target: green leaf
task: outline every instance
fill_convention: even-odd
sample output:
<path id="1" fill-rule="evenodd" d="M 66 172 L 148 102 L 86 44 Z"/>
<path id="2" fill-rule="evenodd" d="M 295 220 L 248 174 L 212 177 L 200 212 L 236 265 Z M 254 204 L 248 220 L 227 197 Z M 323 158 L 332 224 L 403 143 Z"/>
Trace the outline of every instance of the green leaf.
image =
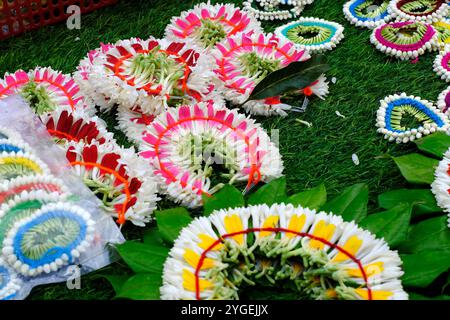
<path id="1" fill-rule="evenodd" d="M 337 215 L 341 215 L 345 221 L 350 221 L 354 220 L 357 222 L 363 219 L 367 215 L 368 193 L 368 188 L 366 184 L 356 184 L 345 189 L 341 194 L 324 205 L 321 209 L 327 212 L 332 212 Z"/>
<path id="2" fill-rule="evenodd" d="M 437 205 L 436 200 L 431 190 L 427 189 L 399 189 L 395 190 L 389 191 L 378 196 L 378 202 L 380 207 L 384 209 L 390 209 L 400 203 L 406 203 L 414 205 L 413 216 L 419 216 L 424 215 L 430 213 L 435 213 L 443 210 Z"/>
<path id="3" fill-rule="evenodd" d="M 403 156 L 394 158 L 395 162 L 399 168 L 402 174 L 408 182 L 415 184 L 431 184 L 434 179 L 434 172 L 440 161 L 430 158 L 417 153 L 414 153 Z"/>
<path id="4" fill-rule="evenodd" d="M 288 198 L 288 202 L 294 205 L 300 205 L 300 206 L 318 210 L 326 203 L 327 197 L 327 192 L 324 184 L 323 183 L 318 186 L 314 188 L 295 194 Z"/>
<path id="5" fill-rule="evenodd" d="M 130 278 L 122 287 L 116 298 L 120 298 L 138 300 L 160 300 L 160 288 L 162 284 L 162 274 L 143 274 L 138 274 Z"/>
<path id="6" fill-rule="evenodd" d="M 439 275 L 449 270 L 450 264 L 450 251 L 423 251 L 419 253 L 408 255 L 400 255 L 403 262 L 403 269 L 405 273 L 402 279 L 403 285 L 407 287 L 425 287 L 432 283 Z"/>
<path id="7" fill-rule="evenodd" d="M 167 244 L 164 240 L 161 234 L 161 233 L 157 227 L 152 227 L 146 230 L 145 231 L 143 237 L 143 243 L 153 245 L 167 246 Z"/>
<path id="8" fill-rule="evenodd" d="M 258 84 L 250 95 L 249 100 L 258 100 L 281 95 L 282 94 L 289 91 L 302 89 L 308 86 L 318 79 L 320 75 L 328 71 L 330 67 L 327 63 L 324 55 L 317 55 L 304 62 L 293 62 L 286 67 L 279 70 L 275 71 L 267 76 Z"/>
<path id="9" fill-rule="evenodd" d="M 280 177 L 263 186 L 259 189 L 253 194 L 249 197 L 248 202 L 249 205 L 266 204 L 270 206 L 275 203 L 281 203 L 287 201 L 286 188 L 286 177 Z"/>
<path id="10" fill-rule="evenodd" d="M 370 215 L 360 222 L 359 225 L 375 234 L 379 237 L 384 239 L 391 247 L 394 247 L 407 238 L 408 230 L 411 217 L 412 206 L 409 204 L 402 203 L 386 211 Z"/>
<path id="11" fill-rule="evenodd" d="M 169 253 L 169 249 L 161 246 L 128 241 L 124 243 L 116 246 L 119 253 L 123 259 L 135 273 L 158 273 L 162 272 L 163 265 Z"/>
<path id="12" fill-rule="evenodd" d="M 418 293 L 410 292 L 409 295 L 409 300 L 450 300 L 450 296 L 449 295 L 445 295 L 430 297 L 419 294 Z"/>
<path id="13" fill-rule="evenodd" d="M 158 228 L 163 239 L 171 244 L 177 238 L 181 230 L 189 224 L 192 220 L 188 211 L 184 208 L 180 207 L 178 208 L 170 209 L 161 211 L 157 211 L 155 214 Z"/>
<path id="14" fill-rule="evenodd" d="M 216 193 L 209 197 L 205 195 L 203 196 L 204 214 L 205 216 L 209 216 L 214 210 L 232 208 L 245 206 L 245 201 L 241 191 L 240 191 L 231 185 L 225 185 L 220 191 Z"/>
<path id="15" fill-rule="evenodd" d="M 129 275 L 116 275 L 106 274 L 100 276 L 106 279 L 107 279 L 113 288 L 116 294 L 120 291 L 123 285 L 130 277 Z"/>
<path id="16" fill-rule="evenodd" d="M 435 156 L 442 159 L 444 153 L 449 149 L 450 145 L 450 136 L 443 132 L 437 132 L 422 138 L 414 141 L 420 150 L 427 153 Z"/>
<path id="17" fill-rule="evenodd" d="M 404 252 L 412 253 L 427 250 L 450 250 L 450 229 L 447 224 L 447 215 L 440 217 L 432 218 L 411 226 L 408 236 L 405 242 L 401 244 L 400 249 Z"/>

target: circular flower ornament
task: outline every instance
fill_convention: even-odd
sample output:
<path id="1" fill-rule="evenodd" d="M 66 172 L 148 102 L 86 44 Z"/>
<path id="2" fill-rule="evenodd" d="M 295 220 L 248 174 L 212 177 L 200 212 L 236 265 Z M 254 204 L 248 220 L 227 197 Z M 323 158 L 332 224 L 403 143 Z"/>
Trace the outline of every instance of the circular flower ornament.
<path id="1" fill-rule="evenodd" d="M 406 143 L 437 131 L 446 131 L 449 127 L 449 121 L 446 115 L 443 113 L 430 102 L 413 96 L 407 96 L 405 92 L 400 95 L 391 95 L 380 101 L 380 107 L 377 112 L 377 122 L 378 132 L 384 134 L 386 139 L 400 143 Z"/>
<path id="2" fill-rule="evenodd" d="M 443 19 L 447 16 L 449 9 L 447 4 L 445 0 L 392 0 L 389 6 L 389 11 L 391 15 L 399 21 L 420 21 L 428 23 L 436 22 Z"/>
<path id="3" fill-rule="evenodd" d="M 396 251 L 391 251 L 383 239 L 377 239 L 369 232 L 360 228 L 353 222 L 344 222 L 341 217 L 331 214 L 283 204 L 275 204 L 270 207 L 264 205 L 216 211 L 207 218 L 203 217 L 198 218 L 182 230 L 164 265 L 163 284 L 160 290 L 162 299 L 169 300 L 190 299 L 205 300 L 246 298 L 247 289 L 271 289 L 277 292 L 290 293 L 294 299 L 391 300 L 403 300 L 409 298 L 399 280 L 403 273 L 399 256 Z"/>
<path id="4" fill-rule="evenodd" d="M 146 41 L 133 38 L 118 42 L 108 50 L 105 57 L 101 55 L 94 59 L 92 72 L 89 76 L 89 80 L 94 89 L 115 103 L 130 109 L 139 108 L 146 114 L 158 114 L 168 107 L 186 102 L 199 101 L 209 92 L 211 81 L 213 77 L 211 59 L 205 54 L 186 44 L 151 38 Z"/>
<path id="5" fill-rule="evenodd" d="M 270 1 L 246 0 L 243 4 L 245 10 L 254 15 L 256 19 L 263 20 L 284 20 L 298 17 L 304 8 L 304 4 L 289 5 L 286 1 L 280 0 L 274 2 Z"/>
<path id="6" fill-rule="evenodd" d="M 376 0 L 353 0 L 346 2 L 343 8 L 344 15 L 349 22 L 359 27 L 374 28 L 389 21 L 391 17 L 388 11 L 390 0 L 384 0 L 380 1 Z"/>
<path id="7" fill-rule="evenodd" d="M 450 108 L 450 87 L 447 87 L 444 91 L 439 94 L 437 105 L 438 109 L 448 116 L 449 115 L 448 112 Z"/>
<path id="8" fill-rule="evenodd" d="M 445 19 L 445 20 L 434 22 L 432 25 L 436 31 L 437 31 L 438 35 L 439 44 L 443 45 L 448 44 L 450 44 L 450 25 L 449 20 Z"/>
<path id="9" fill-rule="evenodd" d="M 222 106 L 215 105 L 211 102 L 203 102 L 192 106 L 182 106 L 168 111 L 158 116 L 148 128 L 142 139 L 140 155 L 149 161 L 164 193 L 171 199 L 189 207 L 197 207 L 201 205 L 203 195 L 210 196 L 222 187 L 224 183 L 247 182 L 246 191 L 261 181 L 269 181 L 282 175 L 283 166 L 279 151 L 271 141 L 265 131 L 252 120 L 240 114 L 235 110 L 230 110 Z"/>
<path id="10" fill-rule="evenodd" d="M 450 62 L 449 64 L 450 58 L 450 44 L 444 47 L 444 50 L 439 53 L 436 58 L 434 62 L 434 70 L 437 75 L 440 76 L 441 79 L 447 81 L 445 82 L 450 82 Z"/>
<path id="11" fill-rule="evenodd" d="M 272 72 L 287 66 L 294 61 L 304 61 L 310 58 L 308 53 L 303 50 L 297 50 L 292 42 L 281 39 L 272 34 L 252 33 L 231 37 L 220 43 L 216 47 L 213 53 L 217 66 L 215 71 L 220 81 L 220 85 L 219 90 L 227 100 L 231 101 L 233 104 L 240 105 L 247 101 L 251 93 L 259 82 Z M 248 111 L 254 114 L 267 116 L 275 114 L 285 116 L 287 115 L 286 111 L 292 108 L 291 106 L 281 102 L 280 97 L 273 97 L 262 100 L 252 101 L 245 103 L 243 107 Z"/>
<path id="12" fill-rule="evenodd" d="M 4 152 L 0 153 L 0 183 L 19 177 L 23 176 L 34 175 L 46 175 L 50 173 L 49 169 L 46 164 L 32 154 L 20 151 L 17 153 L 12 153 Z"/>
<path id="13" fill-rule="evenodd" d="M 170 24 L 166 28 L 165 34 L 166 38 L 172 41 L 187 42 L 191 41 L 200 48 L 211 49 L 219 42 L 230 36 L 243 32 L 258 32 L 262 31 L 259 21 L 255 19 L 253 15 L 247 13 L 236 7 L 232 4 L 220 4 L 212 5 L 208 3 L 202 3 L 197 5 L 192 9 L 181 13 L 180 17 L 173 17 Z"/>
<path id="14" fill-rule="evenodd" d="M 431 189 L 435 196 L 438 205 L 449 214 L 448 225 L 450 227 L 450 174 L 450 150 L 447 150 L 443 158 L 436 169 L 435 174 L 435 179 L 431 186 Z"/>
<path id="15" fill-rule="evenodd" d="M 276 29 L 275 34 L 281 39 L 285 39 L 294 43 L 298 49 L 306 50 L 312 54 L 334 49 L 336 46 L 344 37 L 343 33 L 344 29 L 340 24 L 333 22 L 317 18 L 306 18 L 306 17 L 279 27 Z"/>
<path id="16" fill-rule="evenodd" d="M 381 25 L 374 30 L 371 36 L 371 42 L 375 45 L 377 49 L 389 55 L 394 56 L 402 60 L 415 59 L 420 55 L 424 54 L 426 50 L 434 50 L 438 45 L 438 36 L 436 30 L 431 25 L 412 21 L 408 21 L 406 22 L 398 22 Z"/>
<path id="17" fill-rule="evenodd" d="M 24 153 L 30 151 L 30 147 L 25 143 L 21 140 L 13 139 L 0 139 L 0 153 L 16 153 L 20 152 Z"/>
<path id="18" fill-rule="evenodd" d="M 0 99 L 15 94 L 19 94 L 26 99 L 37 115 L 42 115 L 55 110 L 60 107 L 68 107 L 73 110 L 79 108 L 86 108 L 83 101 L 83 97 L 80 94 L 80 88 L 70 76 L 54 70 L 48 67 L 46 68 L 39 67 L 27 73 L 25 71 L 19 70 L 12 74 L 6 73 L 4 77 L 0 82 Z"/>
<path id="19" fill-rule="evenodd" d="M 155 115 L 148 115 L 144 113 L 138 108 L 132 110 L 127 108 L 119 107 L 117 111 L 117 115 L 116 118 L 118 123 L 118 127 L 127 137 L 131 141 L 137 145 L 142 142 L 142 136 L 146 129 L 148 125 L 152 123 L 155 118 Z"/>
<path id="20" fill-rule="evenodd" d="M 0 300 L 11 300 L 15 298 L 17 294 L 20 290 L 22 286 L 22 280 L 18 276 L 14 270 L 0 257 Z"/>
<path id="21" fill-rule="evenodd" d="M 158 199 L 156 195 L 157 189 L 156 183 L 152 174 L 148 172 L 145 161 L 136 155 L 134 149 L 124 149 L 112 144 L 100 144 L 94 142 L 89 145 L 82 143 L 76 144 L 72 143 L 68 146 L 66 156 L 76 174 L 83 178 L 84 183 L 101 199 L 104 205 L 105 209 L 118 219 L 118 223 L 123 224 L 129 219 L 134 225 L 143 226 L 151 220 L 151 215 L 156 208 L 156 203 Z"/>

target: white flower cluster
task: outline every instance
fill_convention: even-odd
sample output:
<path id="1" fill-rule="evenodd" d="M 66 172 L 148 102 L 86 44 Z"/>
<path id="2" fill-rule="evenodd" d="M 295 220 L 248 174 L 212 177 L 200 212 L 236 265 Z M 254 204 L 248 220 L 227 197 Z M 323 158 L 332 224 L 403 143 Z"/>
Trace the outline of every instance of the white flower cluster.
<path id="1" fill-rule="evenodd" d="M 313 2 L 313 0 L 300 1 L 280 0 L 246 0 L 243 4 L 245 10 L 254 15 L 257 19 L 262 20 L 284 20 L 298 17 L 304 9 L 305 5 Z M 285 9 L 279 6 L 291 6 L 291 8 Z"/>

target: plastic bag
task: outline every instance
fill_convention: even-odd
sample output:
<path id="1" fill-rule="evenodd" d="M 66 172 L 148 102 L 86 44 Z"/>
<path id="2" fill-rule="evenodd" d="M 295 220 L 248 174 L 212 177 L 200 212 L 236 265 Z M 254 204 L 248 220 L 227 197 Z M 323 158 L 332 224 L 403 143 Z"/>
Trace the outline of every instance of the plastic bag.
<path id="1" fill-rule="evenodd" d="M 117 258 L 108 248 L 109 244 L 122 243 L 124 239 L 113 219 L 101 209 L 101 202 L 96 197 L 71 170 L 64 153 L 52 140 L 45 127 L 21 97 L 15 96 L 0 101 L 0 143 L 3 147 L 0 151 L 0 180 L 3 171 L 3 180 L 0 184 L 0 231 L 4 242 L 0 243 L 0 300 L 3 291 L 3 299 L 24 299 L 35 285 L 70 281 L 74 275 L 87 273 L 105 267 Z M 12 222 L 6 219 L 5 210 L 9 210 L 9 216 Z M 38 188 L 30 188 L 34 181 Z M 9 175 L 15 179 L 5 179 Z"/>

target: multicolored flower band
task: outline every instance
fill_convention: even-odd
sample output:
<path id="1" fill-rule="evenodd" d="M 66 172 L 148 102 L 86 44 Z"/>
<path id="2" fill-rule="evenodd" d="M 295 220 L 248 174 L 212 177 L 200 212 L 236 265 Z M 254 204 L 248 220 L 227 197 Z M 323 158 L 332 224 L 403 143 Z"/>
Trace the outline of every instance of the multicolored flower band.
<path id="1" fill-rule="evenodd" d="M 49 273 L 54 272 L 77 259 L 91 244 L 94 238 L 95 228 L 95 223 L 88 212 L 77 206 L 61 202 L 48 204 L 39 209 L 28 217 L 16 222 L 8 232 L 6 237 L 3 242 L 3 246 L 2 253 L 4 258 L 16 271 L 25 276 L 37 276 L 43 273 Z"/>
<path id="2" fill-rule="evenodd" d="M 147 40 L 133 39 L 119 41 L 104 54 L 99 54 L 93 61 L 93 69 L 87 80 L 95 92 L 102 95 L 110 101 L 110 105 L 117 104 L 130 109 L 139 108 L 146 114 L 158 114 L 168 107 L 194 101 L 200 101 L 209 91 L 211 82 L 213 78 L 212 67 L 212 62 L 206 54 L 198 50 L 187 43 L 172 42 L 165 39 L 150 38 Z"/>
<path id="3" fill-rule="evenodd" d="M 349 22 L 359 27 L 374 28 L 378 26 L 386 23 L 391 20 L 391 16 L 388 11 L 390 0 L 352 0 L 347 2 L 346 2 L 343 8 L 344 15 Z"/>
<path id="4" fill-rule="evenodd" d="M 22 287 L 23 282 L 18 276 L 14 270 L 0 257 L 0 300 L 9 300 L 14 299 Z"/>
<path id="5" fill-rule="evenodd" d="M 157 186 L 152 173 L 148 171 L 145 161 L 137 156 L 133 148 L 128 149 L 122 148 L 110 143 L 106 144 L 100 144 L 95 141 L 89 145 L 82 143 L 71 143 L 68 145 L 66 157 L 77 175 L 83 178 L 84 183 L 102 200 L 105 209 L 118 219 L 118 223 L 124 224 L 126 220 L 132 221 L 135 225 L 144 226 L 146 222 L 151 221 L 151 216 L 156 207 L 156 203 L 159 199 L 156 194 L 157 190 Z"/>
<path id="6" fill-rule="evenodd" d="M 24 153 L 26 152 L 30 152 L 31 150 L 30 146 L 21 140 L 12 138 L 7 138 L 9 139 L 0 139 L 0 153 L 16 153 L 20 152 Z"/>
<path id="7" fill-rule="evenodd" d="M 450 22 L 447 18 L 443 20 L 435 22 L 432 24 L 433 28 L 437 31 L 438 35 L 439 44 L 442 45 L 450 44 Z"/>
<path id="8" fill-rule="evenodd" d="M 37 157 L 30 153 L 20 151 L 16 153 L 4 152 L 0 153 L 0 183 L 20 177 L 24 176 L 33 175 L 43 175 L 50 174 L 50 171 L 46 164 L 39 159 Z"/>
<path id="9" fill-rule="evenodd" d="M 263 20 L 282 20 L 294 18 L 298 17 L 304 9 L 304 5 L 302 4 L 291 5 L 287 3 L 287 1 L 280 0 L 276 1 L 246 0 L 243 4 L 245 10 L 252 14 L 256 19 Z M 285 7 L 286 5 L 291 6 L 286 8 Z"/>
<path id="10" fill-rule="evenodd" d="M 448 116 L 450 115 L 449 111 L 450 109 L 450 87 L 448 87 L 443 91 L 441 92 L 438 98 L 437 105 L 438 109 Z"/>
<path id="11" fill-rule="evenodd" d="M 450 150 L 447 150 L 443 158 L 436 169 L 435 174 L 435 179 L 431 186 L 431 189 L 435 197 L 440 208 L 449 213 L 448 225 L 450 228 L 450 192 L 449 194 L 450 186 Z"/>
<path id="12" fill-rule="evenodd" d="M 222 93 L 225 98 L 234 104 L 239 105 L 246 102 L 256 85 L 270 73 L 286 66 L 295 61 L 304 61 L 310 58 L 309 54 L 303 50 L 298 50 L 292 42 L 280 38 L 273 34 L 255 33 L 243 34 L 229 38 L 218 44 L 212 53 L 217 65 L 214 71 L 217 75 L 220 81 L 218 91 Z M 263 100 L 252 101 L 243 105 L 250 113 L 261 115 L 271 115 L 276 114 L 284 116 L 287 115 L 286 111 L 292 107 L 280 101 L 280 97 L 274 97 Z"/>
<path id="13" fill-rule="evenodd" d="M 444 50 L 443 50 L 439 53 L 434 61 L 434 63 L 433 68 L 435 72 L 441 79 L 447 81 L 445 82 L 450 82 L 450 43 L 449 45 L 445 45 Z"/>
<path id="14" fill-rule="evenodd" d="M 378 132 L 384 134 L 385 139 L 399 143 L 406 143 L 437 131 L 447 131 L 449 127 L 449 121 L 447 116 L 437 108 L 429 101 L 420 99 L 419 97 L 409 96 L 404 93 L 400 95 L 391 95 L 380 101 L 380 107 L 377 112 L 377 122 Z"/>
<path id="15" fill-rule="evenodd" d="M 306 50 L 312 54 L 334 49 L 339 42 L 344 38 L 344 28 L 340 24 L 318 18 L 310 18 L 306 17 L 279 27 L 275 30 L 275 34 L 281 39 L 285 39 L 294 43 L 298 49 Z"/>
<path id="16" fill-rule="evenodd" d="M 253 120 L 246 117 L 235 110 L 231 110 L 221 105 L 216 105 L 211 102 L 202 102 L 192 106 L 183 106 L 171 109 L 160 115 L 149 125 L 140 145 L 141 156 L 147 159 L 152 169 L 159 180 L 160 188 L 170 199 L 189 207 L 197 207 L 201 205 L 203 195 L 209 196 L 221 188 L 224 183 L 247 182 L 246 190 L 250 189 L 260 181 L 268 181 L 282 175 L 283 165 L 278 149 L 270 140 L 266 132 Z"/>
<path id="17" fill-rule="evenodd" d="M 84 102 L 83 98 L 80 94 L 80 88 L 70 76 L 54 70 L 49 67 L 45 68 L 38 67 L 28 73 L 20 70 L 12 74 L 6 73 L 3 79 L 0 80 L 0 99 L 15 94 L 19 94 L 27 100 L 37 115 L 42 115 L 55 110 L 59 107 L 68 107 L 73 110 L 79 108 L 87 108 Z"/>
<path id="18" fill-rule="evenodd" d="M 208 217 L 199 217 L 182 230 L 164 265 L 163 284 L 160 290 L 162 299 L 167 300 L 192 299 L 202 300 L 223 299 L 239 299 L 240 290 L 245 287 L 257 288 L 262 279 L 277 292 L 290 292 L 299 299 L 394 300 L 403 300 L 408 298 L 407 293 L 403 290 L 400 279 L 403 274 L 401 267 L 402 262 L 396 251 L 391 251 L 384 239 L 378 239 L 371 233 L 358 227 L 354 222 L 344 222 L 340 216 L 285 204 L 275 204 L 270 207 L 263 205 L 215 211 Z"/>
<path id="19" fill-rule="evenodd" d="M 388 9 L 393 18 L 396 18 L 397 21 L 419 21 L 427 23 L 431 23 L 439 21 L 444 19 L 448 14 L 449 8 L 445 0 L 392 0 L 390 4 Z"/>
<path id="20" fill-rule="evenodd" d="M 399 22 L 384 24 L 374 29 L 370 39 L 377 49 L 387 54 L 401 59 L 402 60 L 415 59 L 420 55 L 424 54 L 426 50 L 435 50 L 438 46 L 438 35 L 436 31 L 431 25 L 419 22 L 409 21 L 407 22 Z"/>
<path id="21" fill-rule="evenodd" d="M 208 3 L 200 3 L 190 10 L 182 12 L 180 16 L 172 18 L 171 23 L 166 27 L 165 36 L 169 41 L 189 42 L 191 41 L 200 48 L 211 49 L 219 42 L 230 36 L 244 32 L 262 32 L 261 24 L 252 15 L 245 12 L 231 4 L 220 4 L 212 5 Z"/>

